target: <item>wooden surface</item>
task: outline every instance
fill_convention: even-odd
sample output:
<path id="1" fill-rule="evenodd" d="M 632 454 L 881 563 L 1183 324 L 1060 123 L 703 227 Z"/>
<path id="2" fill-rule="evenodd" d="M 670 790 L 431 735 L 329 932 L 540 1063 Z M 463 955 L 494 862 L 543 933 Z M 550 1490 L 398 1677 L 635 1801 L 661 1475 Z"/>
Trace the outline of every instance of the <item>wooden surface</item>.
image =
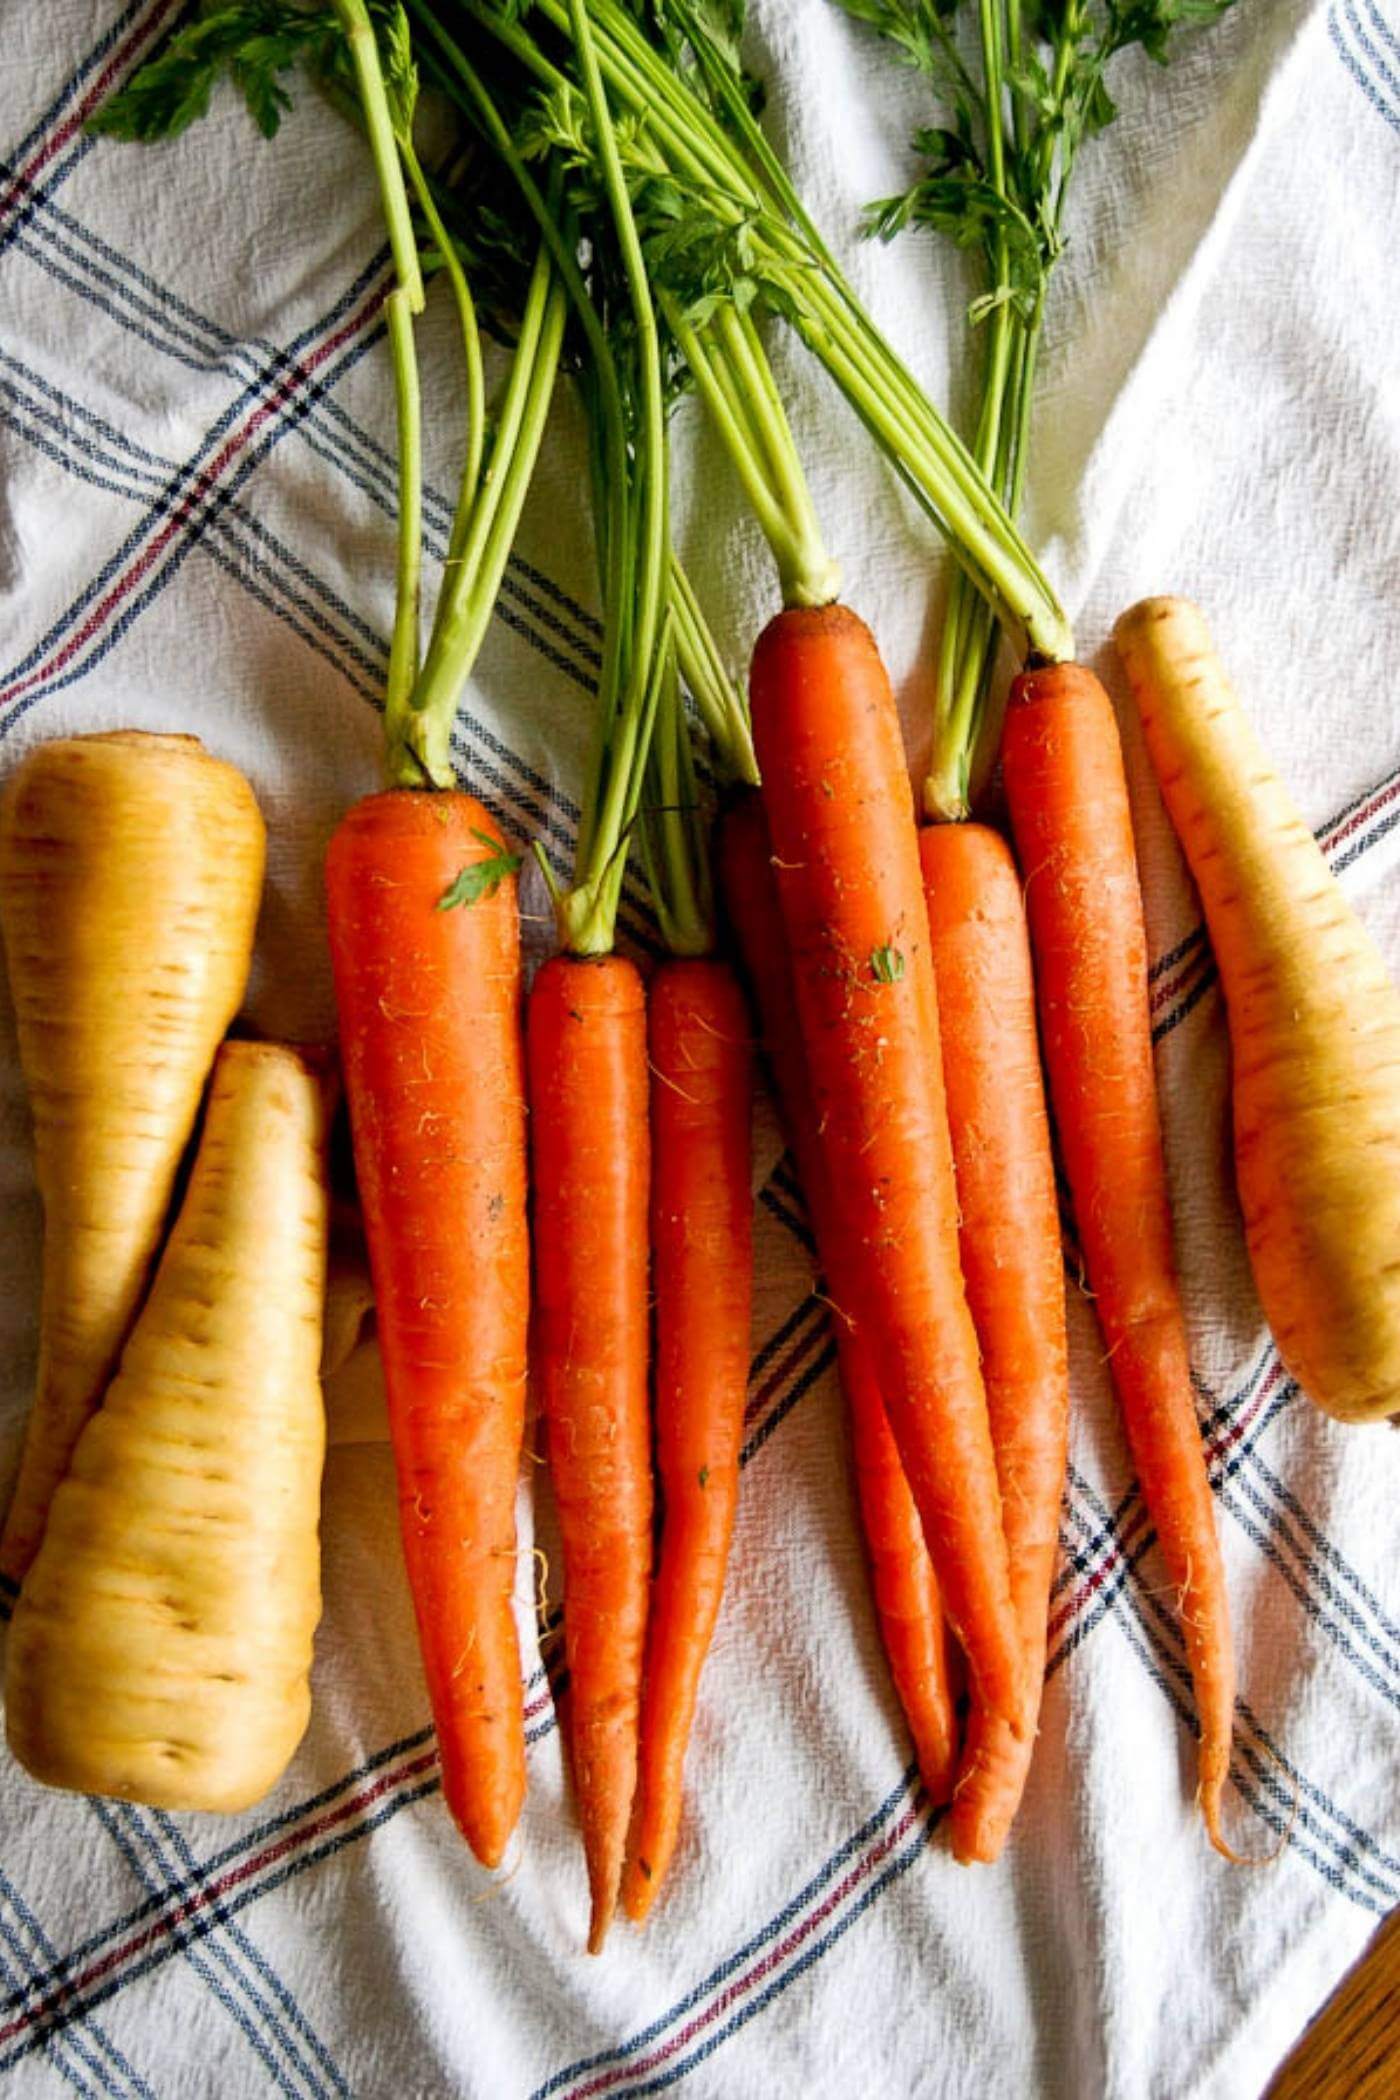
<path id="1" fill-rule="evenodd" d="M 1383 1925 L 1367 1951 L 1305 2033 L 1268 2088 L 1266 2100 L 1395 2100 L 1400 2091 L 1400 1913 L 1398 1909 Z"/>

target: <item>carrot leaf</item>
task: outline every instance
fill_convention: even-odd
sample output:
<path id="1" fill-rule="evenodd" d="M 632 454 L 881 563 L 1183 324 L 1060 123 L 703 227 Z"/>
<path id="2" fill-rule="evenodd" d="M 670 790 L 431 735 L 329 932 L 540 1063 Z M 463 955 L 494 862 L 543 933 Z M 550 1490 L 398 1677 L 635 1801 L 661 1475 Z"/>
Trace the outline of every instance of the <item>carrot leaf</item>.
<path id="1" fill-rule="evenodd" d="M 473 826 L 474 835 L 488 850 L 487 858 L 465 865 L 439 899 L 436 908 L 441 911 L 457 908 L 469 908 L 495 894 L 502 881 L 518 872 L 522 864 L 522 856 L 507 849 L 502 841 Z"/>
<path id="2" fill-rule="evenodd" d="M 242 94 L 258 128 L 266 138 L 274 137 L 292 101 L 283 76 L 302 64 L 318 73 L 329 69 L 342 36 L 339 25 L 328 9 L 309 11 L 286 0 L 229 0 L 229 4 L 206 7 L 199 18 L 176 31 L 159 53 L 87 120 L 88 131 L 144 143 L 177 136 L 206 114 L 215 83 L 226 74 Z"/>

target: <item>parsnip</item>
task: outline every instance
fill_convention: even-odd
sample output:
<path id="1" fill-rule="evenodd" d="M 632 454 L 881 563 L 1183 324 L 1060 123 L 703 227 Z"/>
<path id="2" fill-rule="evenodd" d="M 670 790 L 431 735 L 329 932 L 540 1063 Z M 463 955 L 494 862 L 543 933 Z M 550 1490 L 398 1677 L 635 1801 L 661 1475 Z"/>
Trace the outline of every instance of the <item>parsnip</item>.
<path id="1" fill-rule="evenodd" d="M 37 1388 L 19 1478 L 0 1542 L 0 1575 L 18 1583 L 38 1546 L 49 1504 L 82 1427 L 111 1377 L 157 1250 L 180 1158 L 192 1132 L 210 1065 L 246 985 L 263 874 L 265 830 L 248 782 L 191 737 L 124 732 L 43 743 L 26 756 L 0 799 L 0 920 L 32 1113 L 45 1232 Z"/>
<path id="2" fill-rule="evenodd" d="M 326 1088 L 313 1062 L 284 1046 L 229 1043 L 220 1051 L 188 1193 L 113 1384 L 81 1435 L 17 1605 L 7 1649 L 6 1724 L 17 1759 L 48 1784 L 176 1809 L 238 1810 L 257 1800 L 283 1772 L 307 1725 L 312 1637 L 320 1612 L 318 1524 L 324 1429 L 319 1373 L 327 1246 Z"/>
<path id="3" fill-rule="evenodd" d="M 1317 1405 L 1343 1419 L 1378 1418 L 1400 1411 L 1400 996 L 1374 943 L 1350 907 L 1229 685 L 1199 610 L 1182 600 L 1158 597 L 1136 606 L 1118 621 L 1116 635 L 1166 805 L 1200 892 L 1226 1002 L 1232 1053 L 1236 1172 L 1251 1260 L 1261 1301 L 1286 1367 Z"/>

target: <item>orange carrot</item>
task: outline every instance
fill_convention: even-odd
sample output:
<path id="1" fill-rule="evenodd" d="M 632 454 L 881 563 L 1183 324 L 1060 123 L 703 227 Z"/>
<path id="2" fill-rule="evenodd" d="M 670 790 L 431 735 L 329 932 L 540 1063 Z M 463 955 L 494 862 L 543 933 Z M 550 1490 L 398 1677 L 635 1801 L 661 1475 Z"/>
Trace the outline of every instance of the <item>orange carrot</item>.
<path id="1" fill-rule="evenodd" d="M 788 609 L 771 622 L 756 646 L 752 672 L 754 731 L 820 1142 L 834 1205 L 843 1215 L 851 1297 L 865 1322 L 881 1392 L 927 1540 L 948 1618 L 967 1655 L 973 1689 L 988 1709 L 1020 1728 L 1022 1667 L 978 1346 L 959 1269 L 957 1207 L 940 1063 L 937 1010 L 910 790 L 893 695 L 873 638 L 850 610 L 832 604 L 818 610 Z"/>
<path id="2" fill-rule="evenodd" d="M 1222 1560 L 1191 1386 L 1188 1344 L 1176 1272 L 1150 1033 L 1145 926 L 1120 743 L 1111 703 L 1095 676 L 1068 663 L 1026 673 L 1013 686 L 1002 751 L 1007 795 L 1025 885 L 1046 1063 L 1087 1274 L 1141 1485 L 1176 1590 L 1200 1719 L 1199 1794 L 1212 1843 L 1227 1852 L 1219 1821 L 1231 1747 L 1234 1669 Z"/>
<path id="3" fill-rule="evenodd" d="M 919 836 L 944 1055 L 943 1062 L 961 1220 L 961 1257 L 968 1298 L 980 1342 L 1009 1556 L 1013 1599 L 1026 1663 L 1024 1731 L 1018 1737 L 1001 1717 L 973 1704 L 950 1824 L 958 1859 L 992 1861 L 999 1855 L 1020 1801 L 1030 1765 L 1044 1673 L 1048 1607 L 1066 1465 L 1068 1379 L 1063 1262 L 1050 1135 L 1039 1052 L 1029 945 L 1019 879 L 1006 841 L 986 826 L 964 823 L 927 825 Z"/>
<path id="4" fill-rule="evenodd" d="M 497 1865 L 519 1814 L 525 1782 L 520 1653 L 513 1604 L 516 1569 L 515 1498 L 524 1419 L 529 1293 L 518 926 L 513 865 L 486 810 L 464 793 L 394 791 L 365 798 L 340 822 L 327 856 L 329 924 L 346 1086 L 375 1292 L 407 1566 L 450 1811 L 480 1860 Z"/>
<path id="5" fill-rule="evenodd" d="M 871 1355 L 855 1330 L 838 1342 L 838 1363 L 851 1420 L 853 1463 L 876 1612 L 894 1686 L 911 1733 L 918 1767 L 930 1803 L 940 1806 L 952 1798 L 959 1756 L 958 1700 L 963 1674 L 960 1652 L 950 1636 L 919 1516 L 876 1383 Z"/>
<path id="6" fill-rule="evenodd" d="M 648 1390 L 648 1082 L 645 999 L 642 981 L 631 962 L 610 953 L 594 957 L 556 955 L 537 972 L 529 998 L 527 1036 L 534 1190 L 539 1380 L 563 1551 L 566 1653 L 571 1682 L 569 1735 L 591 1896 L 589 1950 L 599 1952 L 614 1914 L 637 1775 L 639 1716 L 651 1556 L 652 1493 Z"/>
<path id="7" fill-rule="evenodd" d="M 673 960 L 662 964 L 648 986 L 652 1148 L 651 1228 L 655 1309 L 654 1395 L 657 1462 L 665 1518 L 650 1606 L 636 1810 L 623 1891 L 624 1907 L 635 1921 L 645 1918 L 672 1856 L 680 1824 L 683 1764 L 696 1706 L 699 1677 L 717 1620 L 735 1515 L 749 1355 L 752 1276 L 751 1112 L 752 1054 L 747 1010 L 737 982 L 727 965 L 713 960 Z"/>
<path id="8" fill-rule="evenodd" d="M 848 1265 L 839 1245 L 840 1218 L 830 1199 L 795 1004 L 792 974 L 763 806 L 757 794 L 738 798 L 726 812 L 719 833 L 719 868 L 726 904 L 760 1016 L 764 1048 L 774 1076 L 784 1121 L 813 1223 L 828 1291 L 848 1302 L 837 1305 L 833 1323 L 841 1382 L 851 1419 L 855 1474 L 878 1623 L 896 1690 L 908 1722 L 926 1792 L 938 1804 L 951 1795 L 958 1750 L 954 1657 L 922 1529 L 881 1400 L 868 1344 L 850 1310 Z"/>

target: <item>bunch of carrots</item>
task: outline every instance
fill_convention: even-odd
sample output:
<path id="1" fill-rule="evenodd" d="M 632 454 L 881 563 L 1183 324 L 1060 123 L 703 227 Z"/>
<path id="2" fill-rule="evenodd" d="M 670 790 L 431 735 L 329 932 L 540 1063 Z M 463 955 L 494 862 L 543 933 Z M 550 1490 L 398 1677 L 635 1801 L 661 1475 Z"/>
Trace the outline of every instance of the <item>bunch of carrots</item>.
<path id="1" fill-rule="evenodd" d="M 387 314 L 401 466 L 396 613 L 384 702 L 386 786 L 345 814 L 325 871 L 342 1069 L 375 1292 L 405 1557 L 450 1812 L 486 1866 L 503 1859 L 526 1789 L 514 1523 L 531 1335 L 562 1542 L 572 1758 L 597 1951 L 616 1908 L 646 1916 L 681 1829 L 684 1759 L 734 1531 L 751 1294 L 750 1103 L 755 1032 L 769 1062 L 831 1299 L 877 1617 L 930 1798 L 949 1802 L 955 1855 L 994 1861 L 1010 1832 L 1034 1753 L 1069 1422 L 1065 1295 L 1051 1112 L 1111 1381 L 1178 1602 L 1197 1697 L 1202 1815 L 1221 1852 L 1235 1685 L 1223 1565 L 1191 1385 L 1149 1029 L 1143 909 L 1116 716 L 1015 522 L 1027 476 L 1037 344 L 1079 145 L 1111 115 L 1103 74 L 1128 42 L 1164 57 L 1177 8 L 984 0 L 968 11 L 839 0 L 921 66 L 954 115 L 910 194 L 876 208 L 877 231 L 927 223 L 981 254 L 983 386 L 971 445 L 959 441 L 866 316 L 758 125 L 734 44 L 692 0 L 549 0 L 303 8 L 204 9 L 102 114 L 102 129 L 150 139 L 184 128 L 227 69 L 272 131 L 300 62 L 363 127 L 394 259 Z M 326 1078 L 314 1057 L 221 1040 L 246 978 L 263 848 L 247 785 L 186 741 L 122 736 L 41 746 L 10 783 L 0 824 L 0 912 L 32 1101 L 46 1231 L 39 1389 L 0 1564 L 20 1590 L 7 1653 L 7 1725 L 17 1755 L 50 1782 L 176 1805 L 240 1806 L 276 1779 L 305 1727 L 321 1431 L 314 1381 L 324 1263 Z M 1400 1000 L 1248 727 L 1192 607 L 1158 598 L 1124 616 L 1117 643 L 1220 961 L 1234 1055 L 1237 1164 L 1250 1256 L 1285 1362 L 1320 1406 L 1358 1420 L 1400 1409 L 1399 1177 L 1374 1172 L 1400 1151 Z M 523 992 L 514 847 L 456 776 L 452 725 L 493 607 L 561 375 L 577 388 L 588 428 L 604 641 L 576 866 L 567 882 L 544 860 L 561 947 Z M 765 311 L 797 332 L 955 551 L 920 826 L 888 675 L 829 554 L 758 324 Z M 733 684 L 670 538 L 668 419 L 695 392 L 773 555 L 782 605 L 754 645 L 748 703 Z M 453 299 L 464 371 L 461 494 L 426 646 L 422 636 L 422 436 L 415 328 L 431 269 Z M 667 954 L 646 977 L 614 944 L 632 849 L 639 847 Z M 470 149 L 431 169 L 415 145 L 420 63 Z M 211 1064 L 203 1139 L 154 1282 L 148 1280 Z M 727 791 L 712 843 L 693 742 L 701 724 Z M 998 754 L 1011 838 L 969 814 Z M 480 322 L 510 339 L 506 379 L 488 408 Z M 1002 646 L 1024 664 L 996 707 Z M 489 217 L 472 217 L 482 167 L 495 183 Z"/>

